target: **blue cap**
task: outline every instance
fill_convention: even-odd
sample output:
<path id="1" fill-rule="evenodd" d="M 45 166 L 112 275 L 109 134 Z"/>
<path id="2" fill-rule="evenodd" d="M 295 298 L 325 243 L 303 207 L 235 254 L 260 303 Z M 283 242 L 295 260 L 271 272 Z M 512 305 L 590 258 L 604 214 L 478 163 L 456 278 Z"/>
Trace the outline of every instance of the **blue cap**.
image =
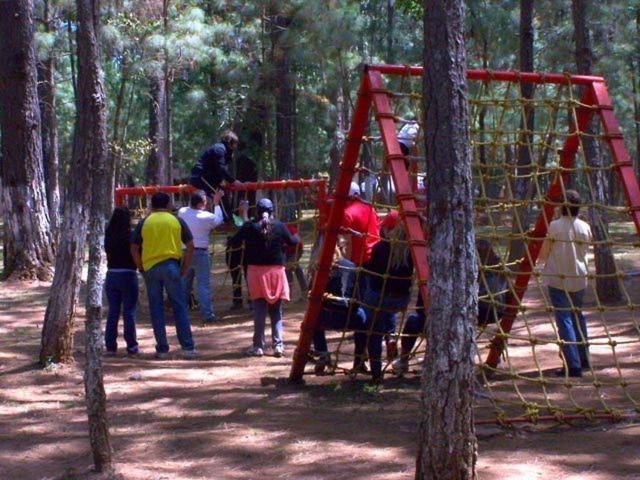
<path id="1" fill-rule="evenodd" d="M 270 199 L 266 198 L 263 198 L 258 201 L 257 206 L 258 210 L 263 211 L 273 212 L 273 204 Z"/>

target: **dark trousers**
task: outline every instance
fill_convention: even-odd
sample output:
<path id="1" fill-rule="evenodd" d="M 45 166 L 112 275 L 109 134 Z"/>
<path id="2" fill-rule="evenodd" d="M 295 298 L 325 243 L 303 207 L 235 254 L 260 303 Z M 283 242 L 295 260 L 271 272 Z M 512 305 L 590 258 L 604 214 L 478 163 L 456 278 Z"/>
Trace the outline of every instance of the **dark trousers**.
<path id="1" fill-rule="evenodd" d="M 233 304 L 242 304 L 243 300 L 242 291 L 242 276 L 244 270 L 246 278 L 246 266 L 243 266 L 243 258 L 244 250 L 243 246 L 232 246 L 231 244 L 227 243 L 225 254 L 225 260 L 230 272 L 233 284 Z"/>
<path id="2" fill-rule="evenodd" d="M 105 285 L 105 289 L 109 307 L 105 330 L 105 342 L 107 351 L 114 352 L 117 350 L 118 323 L 120 315 L 122 312 L 124 327 L 124 338 L 127 345 L 127 351 L 134 354 L 138 349 L 135 320 L 138 298 L 138 279 L 136 270 L 118 272 L 108 271 L 106 276 Z"/>

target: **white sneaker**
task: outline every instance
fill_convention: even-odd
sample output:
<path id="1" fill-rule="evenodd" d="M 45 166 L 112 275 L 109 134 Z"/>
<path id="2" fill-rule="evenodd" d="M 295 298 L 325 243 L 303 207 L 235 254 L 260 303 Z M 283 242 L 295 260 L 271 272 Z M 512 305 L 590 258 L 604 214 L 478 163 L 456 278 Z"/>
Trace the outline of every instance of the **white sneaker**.
<path id="1" fill-rule="evenodd" d="M 403 377 L 407 373 L 409 369 L 408 360 L 407 358 L 402 357 L 393 361 L 391 366 L 393 372 L 396 377 Z"/>
<path id="2" fill-rule="evenodd" d="M 284 349 L 282 345 L 277 345 L 279 346 L 274 347 L 274 352 L 273 350 L 274 357 L 278 358 L 283 356 L 284 354 Z"/>
<path id="3" fill-rule="evenodd" d="M 260 357 L 264 355 L 264 352 L 262 348 L 252 346 L 246 352 L 248 356 L 253 356 Z"/>

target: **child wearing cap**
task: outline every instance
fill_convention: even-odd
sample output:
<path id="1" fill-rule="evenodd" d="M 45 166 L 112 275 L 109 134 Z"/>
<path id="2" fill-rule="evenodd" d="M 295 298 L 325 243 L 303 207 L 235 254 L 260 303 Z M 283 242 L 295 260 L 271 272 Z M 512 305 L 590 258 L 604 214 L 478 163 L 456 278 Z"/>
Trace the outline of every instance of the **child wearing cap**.
<path id="1" fill-rule="evenodd" d="M 274 356 L 281 357 L 284 353 L 282 338 L 282 300 L 289 300 L 290 293 L 285 271 L 285 262 L 284 245 L 295 246 L 299 241 L 297 235 L 292 235 L 283 223 L 273 218 L 273 204 L 268 198 L 262 198 L 257 205 L 257 216 L 243 225 L 230 241 L 234 245 L 245 241 L 245 257 L 247 265 L 247 279 L 249 294 L 253 304 L 254 324 L 253 344 L 246 353 L 251 356 L 263 356 L 265 346 L 264 333 L 267 311 L 271 321 L 273 350 Z"/>

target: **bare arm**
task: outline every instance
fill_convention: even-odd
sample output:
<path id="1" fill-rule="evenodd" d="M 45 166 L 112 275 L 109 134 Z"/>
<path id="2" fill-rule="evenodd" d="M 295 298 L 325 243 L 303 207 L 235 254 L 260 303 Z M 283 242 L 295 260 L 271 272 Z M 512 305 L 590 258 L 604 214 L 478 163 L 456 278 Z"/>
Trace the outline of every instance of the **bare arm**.
<path id="1" fill-rule="evenodd" d="M 137 269 L 141 272 L 144 272 L 141 259 L 140 247 L 141 246 L 135 243 L 132 243 L 130 247 L 130 252 Z"/>
<path id="2" fill-rule="evenodd" d="M 538 265 L 542 265 L 546 264 L 547 259 L 548 259 L 551 247 L 551 242 L 548 238 L 546 239 L 545 239 L 541 248 L 538 258 Z"/>

